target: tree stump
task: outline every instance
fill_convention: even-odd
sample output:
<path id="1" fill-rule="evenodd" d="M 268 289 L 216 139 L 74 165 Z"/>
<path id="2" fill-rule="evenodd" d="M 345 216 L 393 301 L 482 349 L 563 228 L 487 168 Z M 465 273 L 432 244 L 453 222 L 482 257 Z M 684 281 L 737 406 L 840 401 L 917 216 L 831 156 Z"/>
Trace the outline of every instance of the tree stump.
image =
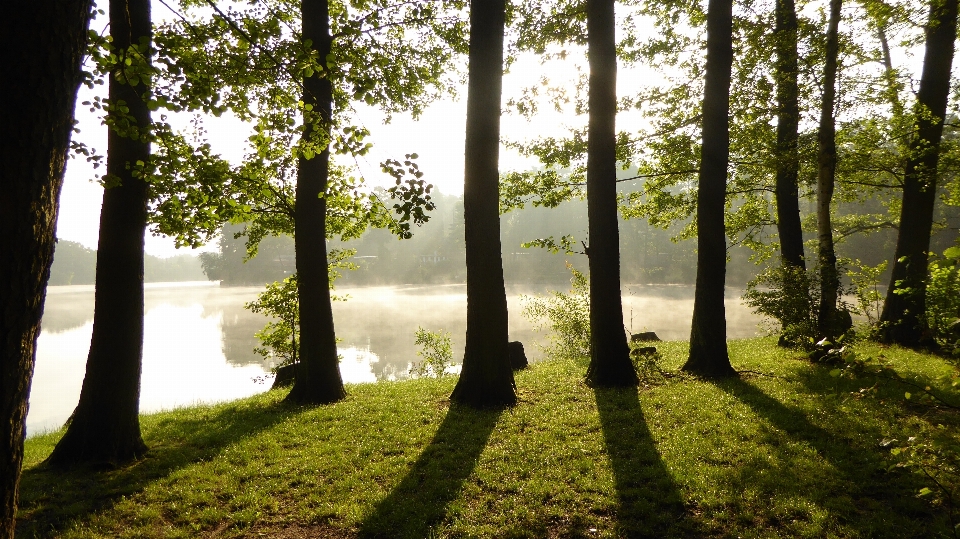
<path id="1" fill-rule="evenodd" d="M 513 370 L 522 370 L 528 366 L 528 361 L 525 355 L 523 344 L 519 341 L 513 341 L 508 343 L 508 349 L 510 361 Z"/>
<path id="2" fill-rule="evenodd" d="M 270 389 L 276 389 L 290 386 L 294 383 L 296 376 L 296 370 L 297 364 L 294 363 L 281 366 L 276 369 L 276 377 Z"/>
<path id="3" fill-rule="evenodd" d="M 631 335 L 631 342 L 637 343 L 640 342 L 649 342 L 662 341 L 655 332 L 649 331 L 651 332 L 643 332 Z"/>

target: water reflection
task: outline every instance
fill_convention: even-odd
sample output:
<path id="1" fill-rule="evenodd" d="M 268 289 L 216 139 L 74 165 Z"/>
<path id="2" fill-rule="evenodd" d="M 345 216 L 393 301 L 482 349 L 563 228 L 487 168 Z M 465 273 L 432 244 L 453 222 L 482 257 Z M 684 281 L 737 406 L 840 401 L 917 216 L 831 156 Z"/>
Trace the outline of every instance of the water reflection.
<path id="1" fill-rule="evenodd" d="M 263 289 L 259 287 L 219 287 L 216 283 L 148 283 L 145 289 L 145 327 L 141 410 L 152 411 L 196 403 L 234 399 L 266 390 L 263 377 L 272 365 L 252 350 L 259 343 L 253 334 L 264 326 L 266 318 L 242 308 Z M 337 294 L 349 298 L 333 304 L 344 382 L 359 383 L 406 378 L 410 364 L 418 359 L 414 333 L 418 327 L 451 333 L 455 359 L 462 355 L 465 335 L 466 303 L 465 285 L 372 287 L 337 290 Z M 92 286 L 62 286 L 49 288 L 38 349 L 28 422 L 30 433 L 59 427 L 72 411 L 78 400 L 92 328 L 94 291 Z M 689 336 L 693 299 L 693 286 L 624 286 L 624 317 L 629 329 L 656 331 L 663 339 L 685 339 Z M 529 358 L 534 362 L 542 355 L 536 344 L 545 340 L 521 314 L 521 295 L 547 295 L 551 287 L 509 287 L 510 339 L 523 341 Z M 739 291 L 730 289 L 727 301 L 728 334 L 732 338 L 756 335 L 758 319 L 738 302 Z"/>

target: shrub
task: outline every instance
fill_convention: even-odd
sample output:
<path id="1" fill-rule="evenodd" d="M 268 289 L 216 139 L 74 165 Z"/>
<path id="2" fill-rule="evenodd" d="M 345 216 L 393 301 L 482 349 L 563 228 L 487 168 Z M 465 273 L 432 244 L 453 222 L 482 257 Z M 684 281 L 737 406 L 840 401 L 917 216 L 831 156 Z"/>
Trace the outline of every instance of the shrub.
<path id="1" fill-rule="evenodd" d="M 274 360 L 275 368 L 288 364 L 297 362 L 299 337 L 299 313 L 297 276 L 293 275 L 283 280 L 268 284 L 265 290 L 258 295 L 257 299 L 244 305 L 246 309 L 276 319 L 266 324 L 256 335 L 261 344 L 253 350 L 264 358 Z"/>
<path id="2" fill-rule="evenodd" d="M 925 298 L 926 304 L 927 323 L 934 337 L 943 348 L 956 354 L 960 353 L 960 337 L 951 331 L 953 326 L 960 317 L 960 247 L 953 247 L 944 251 L 942 259 L 932 261 L 929 266 L 929 275 Z"/>
<path id="3" fill-rule="evenodd" d="M 806 271 L 797 267 L 782 265 L 764 269 L 752 280 L 747 284 L 747 288 L 742 298 L 747 305 L 752 308 L 754 313 L 776 320 L 780 326 L 780 334 L 779 345 L 784 346 L 799 346 L 807 348 L 814 342 L 817 335 L 817 321 L 819 290 L 819 277 L 816 271 Z"/>
<path id="4" fill-rule="evenodd" d="M 567 293 L 555 291 L 549 297 L 539 297 L 521 296 L 522 307 L 522 315 L 531 320 L 539 331 L 549 327 L 548 345 L 542 347 L 544 353 L 551 357 L 582 360 L 590 356 L 589 287 L 587 277 L 568 263 L 567 267 L 571 273 L 571 290 Z"/>
<path id="5" fill-rule="evenodd" d="M 419 377 L 433 376 L 437 378 L 443 377 L 453 365 L 452 345 L 450 333 L 443 331 L 428 331 L 419 326 L 415 334 L 416 338 L 415 344 L 423 348 L 416 353 L 424 360 L 411 365 L 409 372 L 412 376 Z"/>

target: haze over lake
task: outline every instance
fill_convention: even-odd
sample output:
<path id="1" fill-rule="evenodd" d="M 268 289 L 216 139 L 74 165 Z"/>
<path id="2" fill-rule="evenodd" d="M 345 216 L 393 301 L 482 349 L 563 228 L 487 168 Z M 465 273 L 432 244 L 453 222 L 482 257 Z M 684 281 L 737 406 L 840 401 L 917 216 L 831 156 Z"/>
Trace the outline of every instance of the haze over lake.
<path id="1" fill-rule="evenodd" d="M 271 363 L 252 351 L 258 343 L 254 333 L 262 328 L 267 318 L 244 309 L 243 304 L 254 299 L 262 287 L 221 287 L 214 281 L 183 283 L 149 283 L 145 285 L 145 328 L 140 411 L 149 412 L 202 402 L 215 402 L 243 397 L 269 389 Z M 333 303 L 344 383 L 362 383 L 406 378 L 411 363 L 419 360 L 414 334 L 418 326 L 431 330 L 446 330 L 452 335 L 455 361 L 463 354 L 466 320 L 465 285 L 406 285 L 337 289 L 334 294 L 349 299 Z M 49 286 L 39 341 L 27 425 L 30 434 L 58 428 L 68 418 L 79 398 L 93 321 L 94 286 Z M 650 329 L 666 340 L 688 339 L 693 305 L 693 287 L 684 285 L 625 285 L 624 290 L 624 320 L 633 333 Z M 528 357 L 535 362 L 542 355 L 537 346 L 547 336 L 521 315 L 522 295 L 548 295 L 553 286 L 508 286 L 511 340 L 523 341 Z M 740 290 L 727 288 L 728 337 L 739 338 L 757 336 L 760 319 L 739 302 Z"/>

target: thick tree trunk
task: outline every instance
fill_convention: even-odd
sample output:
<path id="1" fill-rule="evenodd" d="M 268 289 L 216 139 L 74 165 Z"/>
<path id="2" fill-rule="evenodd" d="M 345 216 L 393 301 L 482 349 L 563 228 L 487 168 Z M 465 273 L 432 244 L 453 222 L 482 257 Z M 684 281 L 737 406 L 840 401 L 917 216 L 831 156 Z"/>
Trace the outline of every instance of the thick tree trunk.
<path id="1" fill-rule="evenodd" d="M 101 212 L 96 274 L 95 308 L 92 337 L 79 403 L 72 416 L 67 430 L 48 459 L 51 465 L 64 466 L 83 463 L 112 465 L 135 459 L 146 452 L 139 425 L 139 401 L 143 332 L 143 277 L 144 239 L 147 217 L 148 184 L 134 172 L 138 161 L 146 162 L 149 157 L 149 144 L 145 129 L 150 123 L 149 111 L 142 97 L 148 90 L 144 83 L 134 86 L 118 80 L 114 71 L 109 80 L 110 103 L 126 102 L 129 118 L 113 115 L 108 136 L 107 174 L 120 184 L 105 189 Z M 126 54 L 129 47 L 152 35 L 149 0 L 110 0 L 110 25 L 112 42 L 118 53 Z M 138 53 L 131 53 L 134 62 L 142 61 Z"/>
<path id="2" fill-rule="evenodd" d="M 305 128 L 303 141 L 318 141 L 323 150 L 311 159 L 299 157 L 296 193 L 295 224 L 295 247 L 298 282 L 300 332 L 300 355 L 295 382 L 287 398 L 294 402 L 308 404 L 326 404 L 338 401 L 346 396 L 339 368 L 334 323 L 329 286 L 329 272 L 326 242 L 326 193 L 329 164 L 329 138 L 333 96 L 331 83 L 325 72 L 304 79 L 303 103 L 317 113 L 316 122 Z M 303 39 L 312 41 L 322 66 L 331 50 L 332 40 L 329 25 L 329 6 L 327 0 L 302 0 L 302 29 Z"/>
<path id="3" fill-rule="evenodd" d="M 799 206 L 798 185 L 799 162 L 798 149 L 799 100 L 798 83 L 798 26 L 794 0 L 777 0 L 775 11 L 776 26 L 775 33 L 776 60 L 777 126 L 775 194 L 777 217 L 777 223 L 781 252 L 781 265 L 784 271 L 784 291 L 795 300 L 781 322 L 784 330 L 793 325 L 802 323 L 808 316 L 811 299 L 808 286 Z M 794 344 L 786 339 L 787 335 L 785 330 L 781 336 L 781 344 Z"/>
<path id="4" fill-rule="evenodd" d="M 838 31 L 842 0 L 831 0 L 825 53 L 824 82 L 818 138 L 819 143 L 818 166 L 817 218 L 818 230 L 818 259 L 821 287 L 818 317 L 818 331 L 821 337 L 836 338 L 846 329 L 841 322 L 837 307 L 840 281 L 837 269 L 830 212 L 834 189 L 837 154 L 836 149 L 834 112 L 838 49 Z"/>
<path id="5" fill-rule="evenodd" d="M 950 80 L 956 35 L 958 11 L 958 0 L 932 1 L 926 38 L 924 64 L 917 99 L 917 133 L 911 144 L 911 149 L 905 172 L 899 232 L 890 284 L 881 315 L 881 340 L 908 346 L 921 346 L 933 343 L 927 331 L 925 298 L 929 251 L 936 191 L 939 151 L 950 86 Z"/>
<path id="6" fill-rule="evenodd" d="M 598 387 L 608 387 L 638 385 L 639 380 L 630 358 L 623 321 L 620 274 L 619 237 L 616 192 L 616 92 L 617 60 L 616 56 L 614 0 L 587 0 L 587 21 L 590 73 L 589 84 L 589 107 L 587 184 L 589 240 L 591 360 L 586 377 L 589 384 Z"/>
<path id="7" fill-rule="evenodd" d="M 474 407 L 513 405 L 517 401 L 508 349 L 508 316 L 501 255 L 499 212 L 499 150 L 505 5 L 504 0 L 472 0 L 470 11 L 470 32 L 465 152 L 464 215 L 467 280 L 467 319 L 466 344 L 460 377 L 450 399 Z"/>
<path id="8" fill-rule="evenodd" d="M 797 40 L 798 24 L 793 0 L 778 0 L 776 6 L 776 54 L 777 112 L 778 116 L 777 133 L 777 165 L 775 191 L 777 210 L 777 221 L 783 265 L 804 269 L 805 264 L 798 194 L 798 172 L 799 168 L 798 145 L 799 104 L 798 93 L 798 61 Z"/>
<path id="9" fill-rule="evenodd" d="M 732 0 L 709 0 L 707 19 L 707 52 L 703 110 L 702 146 L 697 205 L 698 253 L 696 287 L 689 356 L 682 370 L 702 376 L 718 377 L 736 375 L 730 363 L 726 343 L 726 330 L 724 296 L 726 251 L 724 222 L 725 192 L 729 154 L 729 91 L 733 55 L 732 44 Z"/>
<path id="10" fill-rule="evenodd" d="M 17 0 L 6 4 L 6 14 L 0 21 L 0 79 L 6 81 L 5 98 L 0 114 L 0 168 L 3 188 L 0 192 L 0 329 L 0 502 L 0 539 L 12 539 L 23 450 L 28 397 L 35 359 L 35 349 L 53 252 L 59 197 L 70 134 L 91 5 L 90 0 Z"/>

